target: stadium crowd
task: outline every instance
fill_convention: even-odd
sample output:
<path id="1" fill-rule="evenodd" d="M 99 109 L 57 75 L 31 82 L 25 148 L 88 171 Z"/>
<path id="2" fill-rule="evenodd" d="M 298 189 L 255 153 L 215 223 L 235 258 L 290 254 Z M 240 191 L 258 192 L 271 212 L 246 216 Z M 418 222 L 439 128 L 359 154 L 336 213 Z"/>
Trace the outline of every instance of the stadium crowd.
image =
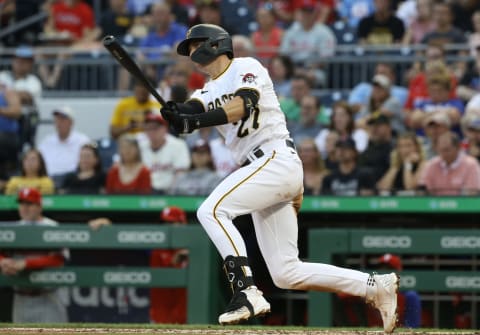
<path id="1" fill-rule="evenodd" d="M 304 165 L 305 195 L 371 195 L 405 194 L 466 195 L 479 194 L 480 188 L 480 5 L 473 1 L 406 0 L 357 0 L 353 1 L 315 0 L 226 1 L 208 0 L 125 0 L 95 1 L 73 0 L 39 1 L 5 1 L 0 2 L 1 25 L 13 24 L 41 9 L 47 18 L 37 25 L 29 26 L 2 38 L 3 45 L 16 48 L 9 67 L 0 73 L 0 188 L 7 194 L 15 194 L 23 187 L 36 187 L 44 194 L 151 194 L 206 195 L 242 162 L 234 162 L 223 141 L 214 129 L 203 129 L 184 137 L 170 132 L 167 124 L 158 113 L 160 106 L 140 84 L 132 81 L 124 70 L 118 70 L 118 90 L 131 90 L 131 96 L 120 98 L 111 118 L 109 141 L 91 139 L 75 127 L 75 111 L 68 106 L 59 106 L 52 111 L 56 132 L 36 142 L 30 118 L 42 91 L 62 88 L 63 62 L 79 51 L 100 49 L 102 36 L 114 35 L 125 44 L 136 48 L 136 57 L 166 100 L 184 102 L 193 90 L 201 88 L 208 78 L 196 71 L 191 62 L 175 54 L 176 44 L 185 37 L 188 28 L 197 23 L 212 23 L 224 26 L 233 37 L 235 57 L 256 57 L 268 68 L 290 131 Z M 373 46 L 418 47 L 418 61 L 409 65 L 408 71 L 399 71 L 394 63 L 378 62 L 370 79 L 350 87 L 345 99 L 324 100 L 317 93 L 330 86 L 328 61 L 342 44 Z M 62 46 L 75 53 L 36 53 L 42 46 Z M 157 64 L 158 59 L 169 59 L 166 63 Z"/>

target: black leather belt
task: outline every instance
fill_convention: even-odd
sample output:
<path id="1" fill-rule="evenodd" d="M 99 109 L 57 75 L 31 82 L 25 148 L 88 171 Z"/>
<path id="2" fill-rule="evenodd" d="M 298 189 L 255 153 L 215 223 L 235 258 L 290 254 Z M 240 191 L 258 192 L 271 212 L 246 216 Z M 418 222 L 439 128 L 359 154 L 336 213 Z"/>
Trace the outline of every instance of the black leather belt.
<path id="1" fill-rule="evenodd" d="M 261 148 L 260 147 L 258 148 L 253 150 L 252 154 L 256 157 L 256 159 L 263 157 L 265 154 Z M 293 140 L 289 139 L 286 139 L 285 142 L 286 146 L 293 149 L 294 150 L 296 150 L 295 144 L 294 144 Z M 248 158 L 247 159 L 244 163 L 243 163 L 241 167 L 247 166 L 248 165 L 253 162 L 253 160 Z"/>

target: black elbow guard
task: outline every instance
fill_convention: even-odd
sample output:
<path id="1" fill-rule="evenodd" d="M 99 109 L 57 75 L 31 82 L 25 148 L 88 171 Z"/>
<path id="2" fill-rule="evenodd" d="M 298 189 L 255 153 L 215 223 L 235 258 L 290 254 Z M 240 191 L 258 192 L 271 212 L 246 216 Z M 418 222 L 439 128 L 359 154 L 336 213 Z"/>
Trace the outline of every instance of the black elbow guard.
<path id="1" fill-rule="evenodd" d="M 250 88 L 243 88 L 238 90 L 237 90 L 234 95 L 234 96 L 238 96 L 242 98 L 244 104 L 245 114 L 247 116 L 249 116 L 257 107 L 260 96 L 259 92 L 257 90 Z"/>

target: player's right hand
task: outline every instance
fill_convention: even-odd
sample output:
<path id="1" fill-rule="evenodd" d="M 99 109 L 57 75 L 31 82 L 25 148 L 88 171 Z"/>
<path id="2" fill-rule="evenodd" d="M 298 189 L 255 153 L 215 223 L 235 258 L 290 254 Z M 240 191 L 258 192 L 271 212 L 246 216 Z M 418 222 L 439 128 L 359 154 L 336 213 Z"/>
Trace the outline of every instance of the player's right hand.
<path id="1" fill-rule="evenodd" d="M 161 107 L 160 112 L 163 118 L 170 123 L 172 123 L 173 122 L 175 118 L 175 114 L 179 114 L 179 109 L 177 104 L 176 103 L 172 101 L 168 101 L 165 105 Z"/>

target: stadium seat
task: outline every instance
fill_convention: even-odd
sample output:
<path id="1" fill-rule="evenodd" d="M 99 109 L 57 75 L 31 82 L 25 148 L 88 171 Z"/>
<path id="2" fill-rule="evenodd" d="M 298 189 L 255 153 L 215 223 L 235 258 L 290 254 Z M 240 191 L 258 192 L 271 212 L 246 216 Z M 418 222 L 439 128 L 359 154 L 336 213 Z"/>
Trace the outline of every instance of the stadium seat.
<path id="1" fill-rule="evenodd" d="M 103 170 L 106 171 L 112 166 L 114 162 L 114 158 L 117 153 L 117 145 L 116 141 L 110 138 L 101 138 L 96 141 L 97 145 L 98 145 L 98 149 Z"/>

